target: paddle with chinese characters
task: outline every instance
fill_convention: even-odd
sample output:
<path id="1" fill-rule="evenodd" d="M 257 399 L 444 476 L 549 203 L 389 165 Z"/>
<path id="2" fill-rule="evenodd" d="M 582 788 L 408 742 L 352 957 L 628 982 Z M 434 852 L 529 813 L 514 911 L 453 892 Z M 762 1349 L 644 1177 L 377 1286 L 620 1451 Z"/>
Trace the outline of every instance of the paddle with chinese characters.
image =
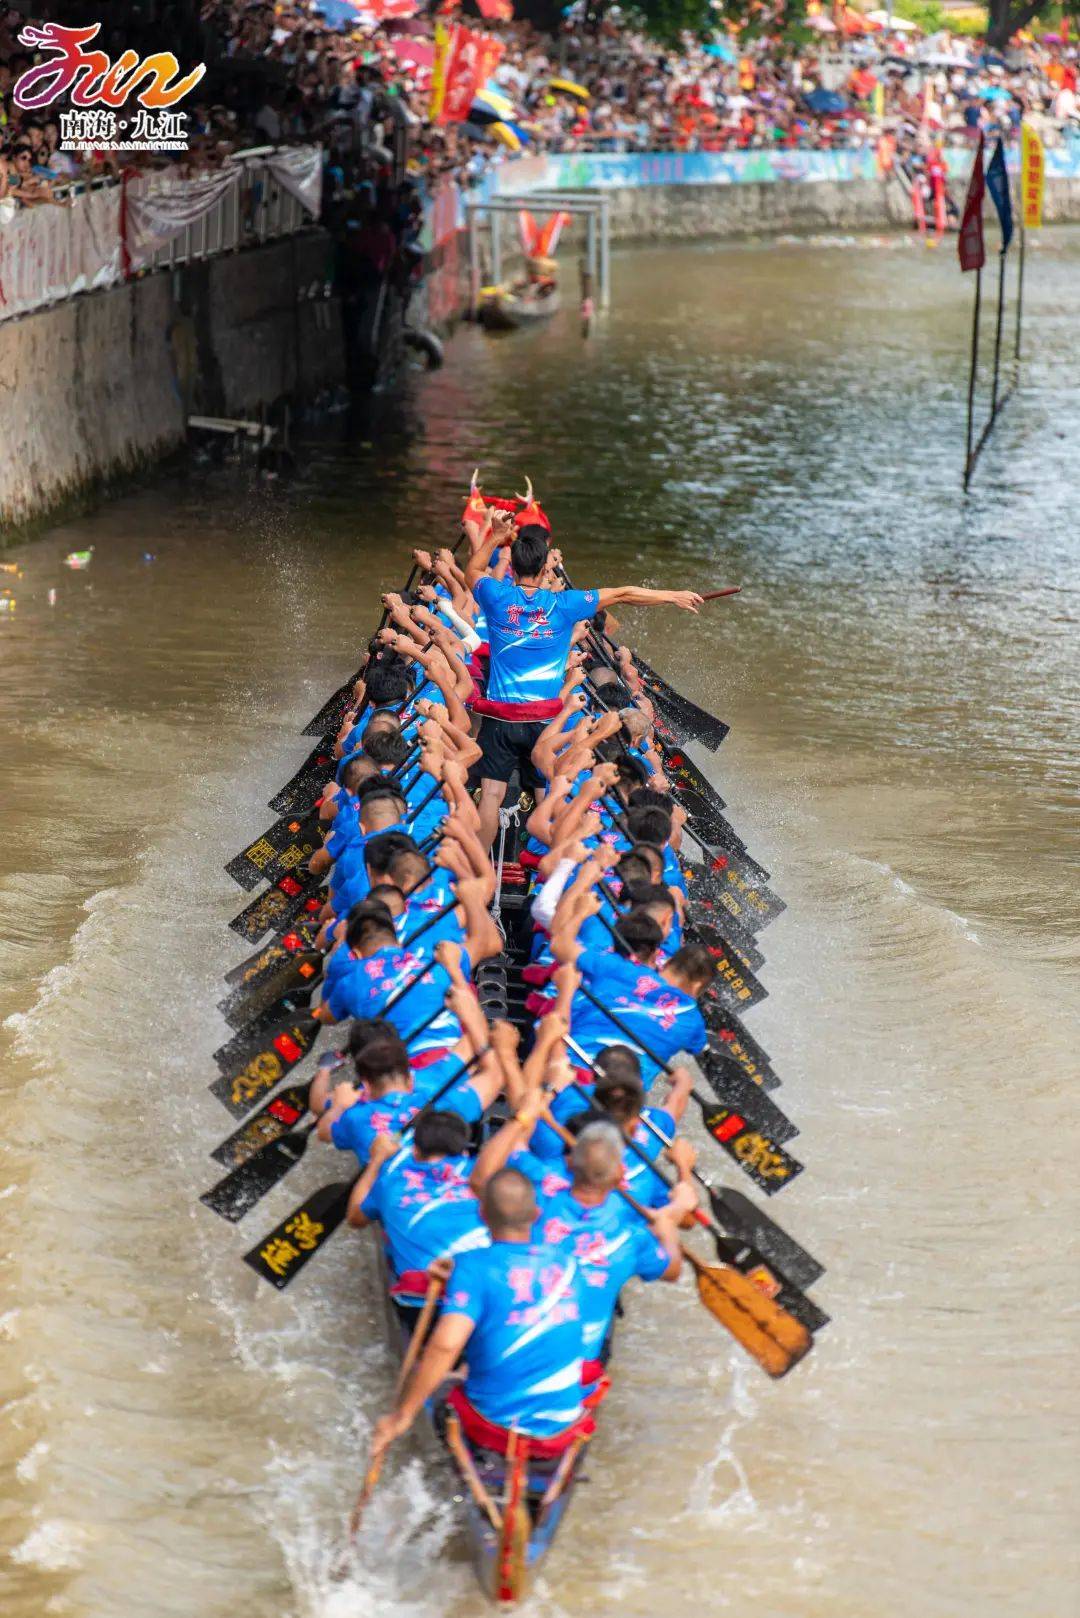
<path id="1" fill-rule="evenodd" d="M 244 1262 L 278 1290 L 284 1290 L 340 1225 L 346 1214 L 350 1195 L 359 1178 L 359 1173 L 350 1180 L 333 1182 L 323 1187 L 297 1207 L 244 1256 Z M 459 1064 L 417 1112 L 403 1132 L 402 1140 L 410 1138 L 420 1118 L 428 1114 L 488 1053 L 490 1047 L 486 1046 L 467 1061 Z"/>

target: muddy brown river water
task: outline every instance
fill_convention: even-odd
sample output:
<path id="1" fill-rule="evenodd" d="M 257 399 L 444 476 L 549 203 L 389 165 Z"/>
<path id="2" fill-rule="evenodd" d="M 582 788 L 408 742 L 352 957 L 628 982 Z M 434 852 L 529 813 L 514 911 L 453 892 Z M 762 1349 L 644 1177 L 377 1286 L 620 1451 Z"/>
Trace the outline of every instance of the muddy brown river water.
<path id="1" fill-rule="evenodd" d="M 0 620 L 3 840 L 0 852 L 0 1098 L 0 1606 L 8 1618 L 462 1618 L 481 1609 L 429 1453 L 406 1447 L 372 1503 L 359 1564 L 343 1583 L 328 1575 L 370 1424 L 392 1385 L 366 1239 L 340 1236 L 288 1294 L 272 1294 L 237 1261 L 245 1245 L 331 1172 L 316 1152 L 236 1231 L 195 1202 L 217 1173 L 206 1153 L 232 1126 L 211 1095 L 221 975 L 243 952 L 224 924 L 244 902 L 221 865 L 273 819 L 265 804 L 308 750 L 298 731 L 356 663 L 383 589 L 405 577 L 408 545 L 448 534 L 474 463 L 494 490 L 532 475 L 580 581 L 745 586 L 698 618 L 638 613 L 630 638 L 680 688 L 733 725 L 709 769 L 789 911 L 761 936 L 769 997 L 746 1021 L 773 1059 L 807 1170 L 770 1208 L 829 1268 L 814 1293 L 834 1317 L 810 1361 L 777 1386 L 748 1365 L 683 1286 L 675 1296 L 633 1295 L 618 1345 L 616 1382 L 583 1488 L 527 1618 L 651 1618 L 663 1611 L 771 1618 L 1075 1618 L 1080 1606 L 1077 1183 L 1078 781 L 1080 233 L 1047 230 L 1029 255 L 1025 372 L 965 500 L 959 491 L 969 287 L 953 260 L 897 239 L 630 252 L 615 259 L 616 309 L 587 345 L 566 313 L 550 332 L 500 341 L 469 330 L 371 426 L 311 440 L 295 484 L 254 488 L 229 469 L 174 474 L 18 549 L 17 609 Z M 86 572 L 64 569 L 65 552 L 93 545 Z"/>

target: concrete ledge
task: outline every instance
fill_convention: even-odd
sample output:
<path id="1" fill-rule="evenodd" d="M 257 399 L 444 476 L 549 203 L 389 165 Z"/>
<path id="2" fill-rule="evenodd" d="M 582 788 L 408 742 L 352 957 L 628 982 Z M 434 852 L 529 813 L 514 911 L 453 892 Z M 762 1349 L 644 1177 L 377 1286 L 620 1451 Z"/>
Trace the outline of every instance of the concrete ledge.
<path id="1" fill-rule="evenodd" d="M 174 451 L 184 442 L 188 414 L 251 415 L 286 398 L 302 399 L 344 382 L 345 360 L 339 301 L 323 297 L 333 247 L 326 233 L 314 231 L 303 236 L 154 275 L 118 288 L 87 294 L 21 318 L 0 322 L 0 544 L 10 531 Z"/>

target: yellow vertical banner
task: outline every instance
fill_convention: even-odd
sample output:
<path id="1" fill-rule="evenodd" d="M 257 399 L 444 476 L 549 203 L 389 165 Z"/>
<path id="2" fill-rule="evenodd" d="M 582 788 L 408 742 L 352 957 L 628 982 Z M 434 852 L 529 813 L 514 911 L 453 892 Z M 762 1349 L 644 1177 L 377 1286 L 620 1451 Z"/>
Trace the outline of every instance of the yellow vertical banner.
<path id="1" fill-rule="evenodd" d="M 1021 190 L 1023 226 L 1027 229 L 1041 228 L 1042 220 L 1045 174 L 1045 157 L 1043 141 L 1037 132 L 1026 122 L 1021 124 Z"/>
<path id="2" fill-rule="evenodd" d="M 431 122 L 437 122 L 442 106 L 445 93 L 448 61 L 455 27 L 437 18 L 434 23 L 434 57 L 432 71 L 431 100 L 428 117 Z"/>
<path id="3" fill-rule="evenodd" d="M 875 84 L 872 94 L 872 100 L 871 107 L 873 116 L 879 119 L 883 118 L 885 109 L 884 86 L 879 79 Z"/>

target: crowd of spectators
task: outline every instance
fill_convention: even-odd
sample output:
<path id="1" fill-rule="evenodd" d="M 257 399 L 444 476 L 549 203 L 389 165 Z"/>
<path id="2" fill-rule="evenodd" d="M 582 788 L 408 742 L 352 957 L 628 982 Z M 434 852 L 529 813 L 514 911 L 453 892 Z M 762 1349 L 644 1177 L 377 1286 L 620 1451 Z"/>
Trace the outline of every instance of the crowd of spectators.
<path id="1" fill-rule="evenodd" d="M 1080 134 L 1076 46 L 1056 36 L 1023 40 L 1002 56 L 987 52 L 979 41 L 945 33 L 927 37 L 901 19 L 840 9 L 810 17 L 815 42 L 797 52 L 764 38 L 742 45 L 720 30 L 710 43 L 686 39 L 678 50 L 663 49 L 610 14 L 596 26 L 576 0 L 555 37 L 542 37 L 527 23 L 483 24 L 505 43 L 494 79 L 513 106 L 514 138 L 522 150 L 713 151 L 866 146 L 888 134 L 901 145 L 1014 133 L 1024 116 L 1052 140 Z M 511 154 L 486 121 L 434 126 L 427 118 L 431 73 L 431 18 L 425 15 L 382 24 L 340 0 L 206 0 L 186 12 L 188 57 L 208 62 L 207 78 L 187 102 L 187 150 L 168 152 L 64 151 L 57 116 L 27 116 L 13 102 L 12 85 L 32 59 L 17 37 L 27 18 L 13 7 L 0 12 L 0 219 L 21 207 L 55 203 L 65 183 L 134 162 L 206 169 L 259 145 L 319 140 L 326 154 L 328 210 L 351 212 L 370 246 L 386 251 L 385 225 L 399 230 L 405 168 L 415 189 L 447 171 L 468 185 Z M 115 25 L 97 43 L 116 54 L 132 42 L 130 28 Z M 553 87 L 553 79 L 577 83 L 587 94 Z"/>

